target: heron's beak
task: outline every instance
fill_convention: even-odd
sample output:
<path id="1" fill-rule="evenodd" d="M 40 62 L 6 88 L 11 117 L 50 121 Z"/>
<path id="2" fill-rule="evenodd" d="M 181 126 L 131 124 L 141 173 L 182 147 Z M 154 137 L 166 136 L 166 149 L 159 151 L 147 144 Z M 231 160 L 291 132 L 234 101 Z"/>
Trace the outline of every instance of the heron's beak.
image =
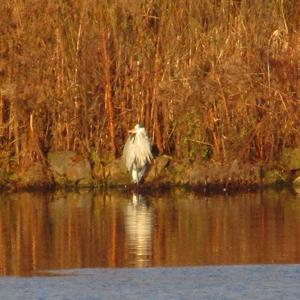
<path id="1" fill-rule="evenodd" d="M 129 133 L 133 133 L 133 134 L 137 132 L 135 129 L 128 130 Z"/>

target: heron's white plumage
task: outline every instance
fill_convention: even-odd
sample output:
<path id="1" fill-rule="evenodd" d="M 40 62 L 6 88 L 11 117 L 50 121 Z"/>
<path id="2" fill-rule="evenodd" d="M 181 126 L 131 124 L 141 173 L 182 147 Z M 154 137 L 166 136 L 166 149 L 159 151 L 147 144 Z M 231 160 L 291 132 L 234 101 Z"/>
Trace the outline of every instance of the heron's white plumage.
<path id="1" fill-rule="evenodd" d="M 131 132 L 128 138 L 124 147 L 123 154 L 123 158 L 125 162 L 126 167 L 131 174 L 134 183 L 138 183 L 143 176 L 146 170 L 147 163 L 151 162 L 153 156 L 151 150 L 151 144 L 146 132 L 145 128 L 137 124 Z"/>

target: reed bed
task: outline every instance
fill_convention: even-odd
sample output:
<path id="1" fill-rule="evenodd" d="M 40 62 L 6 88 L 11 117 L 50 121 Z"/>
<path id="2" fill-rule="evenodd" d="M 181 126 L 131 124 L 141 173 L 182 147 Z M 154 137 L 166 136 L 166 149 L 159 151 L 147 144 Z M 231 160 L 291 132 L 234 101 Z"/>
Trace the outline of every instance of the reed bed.
<path id="1" fill-rule="evenodd" d="M 95 159 L 109 160 L 120 155 L 128 129 L 138 122 L 144 124 L 159 152 L 193 160 L 204 160 L 227 161 L 236 158 L 252 161 L 271 161 L 279 159 L 286 148 L 296 147 L 299 140 L 300 87 L 299 83 L 300 39 L 300 6 L 298 0 L 200 0 L 150 0 L 146 1 L 124 0 L 2 0 L 0 6 L 0 158 L 2 168 L 27 165 L 35 161 L 42 160 L 48 151 L 63 150 L 73 150 Z"/>

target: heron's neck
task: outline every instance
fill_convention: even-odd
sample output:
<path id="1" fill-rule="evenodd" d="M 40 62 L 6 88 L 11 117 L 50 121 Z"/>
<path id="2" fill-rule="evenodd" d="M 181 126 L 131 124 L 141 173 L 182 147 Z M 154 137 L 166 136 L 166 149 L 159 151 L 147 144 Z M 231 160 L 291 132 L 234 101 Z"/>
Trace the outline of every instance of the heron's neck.
<path id="1" fill-rule="evenodd" d="M 135 138 L 140 145 L 141 142 L 141 138 L 143 135 L 143 133 L 142 132 L 138 132 L 134 134 L 133 134 L 131 138 L 132 142 L 136 141 L 135 140 Z"/>

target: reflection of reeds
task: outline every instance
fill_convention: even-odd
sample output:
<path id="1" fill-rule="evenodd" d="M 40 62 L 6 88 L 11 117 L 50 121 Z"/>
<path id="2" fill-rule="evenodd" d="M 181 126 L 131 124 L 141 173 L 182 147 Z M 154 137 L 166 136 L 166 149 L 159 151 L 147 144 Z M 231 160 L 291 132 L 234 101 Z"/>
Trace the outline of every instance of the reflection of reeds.
<path id="1" fill-rule="evenodd" d="M 115 154 L 122 146 L 126 129 L 137 121 L 144 123 L 160 150 L 183 156 L 205 158 L 226 159 L 237 154 L 246 158 L 268 160 L 279 157 L 283 148 L 295 145 L 299 124 L 299 37 L 297 33 L 299 12 L 297 1 L 195 1 L 191 0 L 135 1 L 92 1 L 86 0 L 49 2 L 45 1 L 19 1 L 1 1 L 0 34 L 0 145 L 7 155 L 2 155 L 10 164 L 41 159 L 43 151 L 65 149 L 94 154 Z"/>
<path id="2" fill-rule="evenodd" d="M 1 197 L 0 202 L 0 275 L 15 274 L 24 274 L 34 271 L 67 268 L 96 267 L 163 266 L 226 264 L 275 263 L 299 263 L 300 259 L 299 245 L 300 241 L 300 207 L 295 195 L 285 192 L 238 195 L 232 197 L 218 196 L 206 198 L 179 192 L 162 197 L 138 202 L 135 206 L 127 196 L 117 194 L 107 195 L 79 194 L 75 193 L 50 195 L 25 193 Z"/>

